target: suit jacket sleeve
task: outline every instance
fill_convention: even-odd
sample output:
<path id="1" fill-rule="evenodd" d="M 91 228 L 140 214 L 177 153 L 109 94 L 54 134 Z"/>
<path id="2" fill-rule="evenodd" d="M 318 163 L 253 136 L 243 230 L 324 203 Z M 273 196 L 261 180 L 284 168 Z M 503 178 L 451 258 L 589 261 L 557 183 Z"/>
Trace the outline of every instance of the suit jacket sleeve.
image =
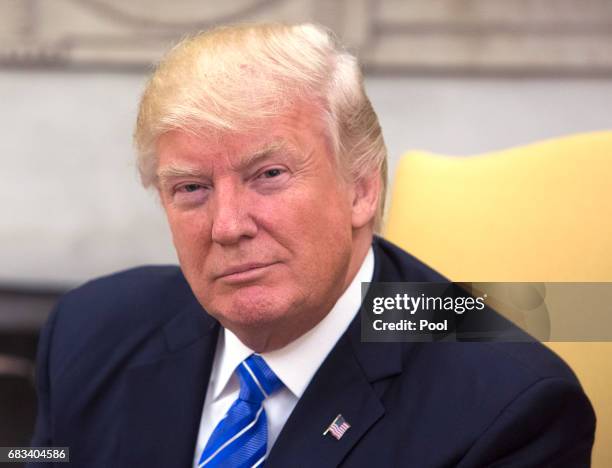
<path id="1" fill-rule="evenodd" d="M 589 467 L 595 427 L 595 418 L 590 402 L 578 384 L 561 378 L 551 377 L 539 380 L 518 395 L 501 413 L 474 444 L 458 467 L 489 466 L 495 467 L 508 466 L 535 467 Z"/>
<path id="2" fill-rule="evenodd" d="M 37 416 L 34 434 L 31 442 L 31 446 L 36 447 L 49 446 L 53 445 L 51 410 L 50 403 L 50 387 L 49 366 L 51 342 L 59 308 L 59 304 L 51 313 L 40 334 L 37 355 L 36 380 L 37 396 Z"/>

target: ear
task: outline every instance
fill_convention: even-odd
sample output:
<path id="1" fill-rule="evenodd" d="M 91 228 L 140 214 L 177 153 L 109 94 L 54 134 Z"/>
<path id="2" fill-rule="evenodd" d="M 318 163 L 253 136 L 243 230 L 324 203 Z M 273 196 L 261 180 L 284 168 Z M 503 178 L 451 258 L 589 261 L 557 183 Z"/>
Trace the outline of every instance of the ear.
<path id="1" fill-rule="evenodd" d="M 357 229 L 363 227 L 372 222 L 373 222 L 376 212 L 381 189 L 381 184 L 380 175 L 376 171 L 365 175 L 353 183 L 353 189 L 352 212 L 352 228 Z"/>

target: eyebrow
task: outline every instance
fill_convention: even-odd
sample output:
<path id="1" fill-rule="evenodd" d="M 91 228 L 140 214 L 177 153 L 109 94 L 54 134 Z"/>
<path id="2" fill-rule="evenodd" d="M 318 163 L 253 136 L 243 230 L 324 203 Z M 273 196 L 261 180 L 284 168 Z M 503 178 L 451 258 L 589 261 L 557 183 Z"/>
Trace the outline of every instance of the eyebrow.
<path id="1" fill-rule="evenodd" d="M 168 165 L 170 166 L 166 167 L 158 172 L 158 178 L 166 178 L 186 176 L 201 176 L 203 172 L 195 168 L 180 166 Z"/>
<path id="2" fill-rule="evenodd" d="M 238 171 L 252 166 L 258 163 L 272 155 L 291 148 L 285 141 L 278 140 L 265 146 L 246 156 L 236 164 L 232 166 L 232 169 Z M 156 175 L 158 183 L 162 185 L 169 179 L 185 177 L 206 178 L 207 175 L 201 170 L 197 168 L 188 166 L 176 166 L 172 164 L 158 171 Z"/>
<path id="3" fill-rule="evenodd" d="M 192 167 L 184 166 L 180 166 L 170 165 L 165 167 L 157 172 L 156 176 L 158 184 L 162 185 L 171 179 L 176 178 L 187 177 L 204 178 L 204 173 L 200 170 Z"/>
<path id="4" fill-rule="evenodd" d="M 236 170 L 244 169 L 252 166 L 258 163 L 272 155 L 288 150 L 289 146 L 287 142 L 280 140 L 278 140 L 267 145 L 246 156 L 235 165 L 232 167 Z"/>

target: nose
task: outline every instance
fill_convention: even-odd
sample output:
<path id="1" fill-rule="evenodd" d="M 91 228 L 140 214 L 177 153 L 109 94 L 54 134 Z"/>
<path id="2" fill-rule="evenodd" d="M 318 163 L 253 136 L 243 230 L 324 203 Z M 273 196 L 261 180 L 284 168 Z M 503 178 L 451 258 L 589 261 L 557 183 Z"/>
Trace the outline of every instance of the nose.
<path id="1" fill-rule="evenodd" d="M 226 184 L 219 184 L 215 189 L 213 196 L 212 233 L 212 241 L 222 245 L 230 245 L 238 243 L 242 239 L 255 237 L 257 230 L 257 226 L 249 212 L 249 205 L 245 191 L 231 182 Z"/>

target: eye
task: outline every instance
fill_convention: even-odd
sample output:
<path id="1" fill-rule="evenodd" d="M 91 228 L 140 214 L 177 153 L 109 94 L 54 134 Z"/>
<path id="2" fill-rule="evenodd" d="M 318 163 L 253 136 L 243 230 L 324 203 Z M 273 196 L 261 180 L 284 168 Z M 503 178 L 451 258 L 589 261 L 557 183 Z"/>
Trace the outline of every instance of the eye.
<path id="1" fill-rule="evenodd" d="M 273 168 L 265 171 L 261 173 L 259 177 L 262 178 L 268 179 L 280 176 L 283 172 L 283 170 L 279 168 Z"/>
<path id="2" fill-rule="evenodd" d="M 197 183 L 186 183 L 176 186 L 174 189 L 174 193 L 177 194 L 189 194 L 203 190 L 206 187 L 201 184 Z"/>
<path id="3" fill-rule="evenodd" d="M 210 192 L 210 187 L 204 184 L 193 182 L 187 182 L 177 185 L 172 188 L 171 198 L 176 205 L 184 207 L 189 207 L 199 205 L 206 201 Z"/>
<path id="4" fill-rule="evenodd" d="M 177 191 L 181 191 L 187 193 L 191 193 L 196 191 L 202 188 L 202 186 L 201 185 L 192 183 L 193 184 L 186 184 L 177 188 Z"/>

